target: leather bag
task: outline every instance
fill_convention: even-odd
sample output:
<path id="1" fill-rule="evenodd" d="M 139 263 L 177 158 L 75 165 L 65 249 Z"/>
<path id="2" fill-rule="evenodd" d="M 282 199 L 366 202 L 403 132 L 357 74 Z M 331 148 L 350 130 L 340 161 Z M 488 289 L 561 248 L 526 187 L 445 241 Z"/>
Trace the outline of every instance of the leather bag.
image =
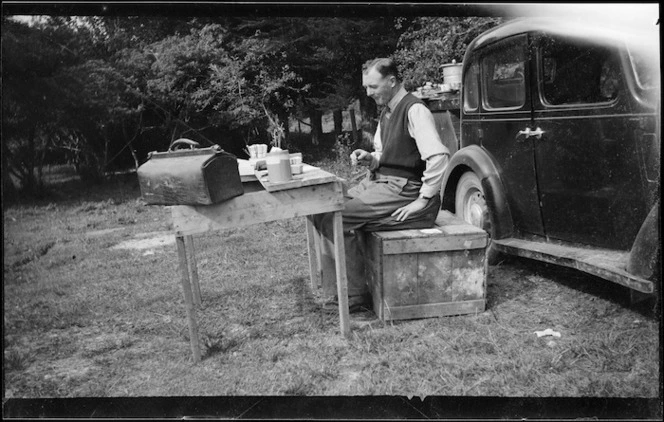
<path id="1" fill-rule="evenodd" d="M 148 160 L 137 169 L 141 194 L 146 203 L 152 205 L 208 205 L 218 203 L 240 195 L 244 193 L 238 169 L 237 157 L 226 152 L 217 145 L 206 148 L 200 148 L 198 143 L 189 139 L 183 138 L 173 141 L 167 152 L 158 152 L 154 151 L 148 154 Z"/>

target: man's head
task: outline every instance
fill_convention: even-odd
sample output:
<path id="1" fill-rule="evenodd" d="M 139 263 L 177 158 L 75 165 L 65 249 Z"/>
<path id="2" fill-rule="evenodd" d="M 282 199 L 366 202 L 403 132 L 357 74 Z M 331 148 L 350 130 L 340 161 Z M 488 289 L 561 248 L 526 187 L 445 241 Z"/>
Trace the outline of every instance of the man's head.
<path id="1" fill-rule="evenodd" d="M 366 62 L 363 66 L 362 82 L 368 96 L 374 99 L 377 105 L 386 105 L 396 93 L 400 87 L 401 83 L 401 78 L 395 62 L 389 58 L 377 58 Z"/>

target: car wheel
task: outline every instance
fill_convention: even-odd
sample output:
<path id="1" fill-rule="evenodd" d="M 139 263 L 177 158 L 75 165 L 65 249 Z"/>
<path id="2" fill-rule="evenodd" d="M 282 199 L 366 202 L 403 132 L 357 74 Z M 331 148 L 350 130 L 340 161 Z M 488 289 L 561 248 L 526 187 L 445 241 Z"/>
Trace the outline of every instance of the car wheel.
<path id="1" fill-rule="evenodd" d="M 487 257 L 489 264 L 493 265 L 497 263 L 499 259 L 499 253 L 491 243 L 491 238 L 493 235 L 493 228 L 489 211 L 485 198 L 481 183 L 477 175 L 472 172 L 466 172 L 460 178 L 456 189 L 455 198 L 455 205 L 456 215 L 472 225 L 481 228 L 489 233 L 489 244 L 487 248 Z"/>

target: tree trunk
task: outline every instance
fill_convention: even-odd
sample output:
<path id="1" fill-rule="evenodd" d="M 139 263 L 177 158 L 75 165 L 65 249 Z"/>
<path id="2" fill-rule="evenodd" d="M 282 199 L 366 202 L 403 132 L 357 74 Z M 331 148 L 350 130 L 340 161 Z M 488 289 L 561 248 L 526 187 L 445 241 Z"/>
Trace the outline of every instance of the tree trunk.
<path id="1" fill-rule="evenodd" d="M 36 127 L 32 127 L 29 134 L 28 143 L 28 149 L 29 153 L 27 157 L 25 158 L 26 176 L 25 180 L 23 181 L 24 185 L 23 187 L 29 192 L 33 192 L 35 187 L 35 176 L 34 172 L 35 166 L 35 158 L 36 154 L 35 147 Z"/>
<path id="2" fill-rule="evenodd" d="M 283 126 L 283 130 L 282 149 L 288 149 L 289 131 L 289 120 L 290 114 L 285 110 L 280 110 L 278 113 L 279 120 Z"/>
<path id="3" fill-rule="evenodd" d="M 311 125 L 311 129 L 312 145 L 318 145 L 322 136 L 322 112 L 314 108 L 310 108 L 309 112 L 310 116 Z"/>
<path id="4" fill-rule="evenodd" d="M 136 171 L 140 165 L 138 157 L 134 148 L 133 147 L 133 143 L 142 132 L 143 122 L 143 117 L 142 112 L 139 116 L 139 120 L 137 126 L 136 132 L 131 138 L 129 142 L 129 146 L 128 146 L 135 164 Z M 123 122 L 121 126 L 124 137 L 127 138 L 129 137 L 127 132 L 127 128 Z"/>
<path id="5" fill-rule="evenodd" d="M 107 129 L 106 131 L 105 129 L 104 138 L 104 144 L 103 161 L 101 164 L 100 172 L 103 176 L 108 170 L 108 158 L 110 139 L 109 141 L 110 136 Z"/>
<path id="6" fill-rule="evenodd" d="M 349 114 L 352 134 L 354 145 L 358 145 L 359 143 L 359 138 L 357 130 L 357 126 L 355 114 L 355 109 L 351 107 L 349 110 Z"/>
<path id="7" fill-rule="evenodd" d="M 335 139 L 342 135 L 343 129 L 343 116 L 342 111 L 343 110 L 339 109 L 333 111 L 334 131 L 335 135 Z"/>
<path id="8" fill-rule="evenodd" d="M 45 164 L 44 164 L 46 160 L 46 156 L 50 148 L 50 145 L 55 134 L 51 133 L 46 136 L 43 147 L 36 163 L 37 171 L 37 187 L 38 191 L 42 191 L 44 188 L 43 169 Z"/>
<path id="9" fill-rule="evenodd" d="M 373 136 L 377 128 L 377 107 L 374 101 L 370 98 L 365 96 L 360 96 L 360 106 L 363 124 L 361 129 L 368 132 Z"/>
<path id="10" fill-rule="evenodd" d="M 2 145 L 2 208 L 4 209 L 8 203 L 12 202 L 17 199 L 17 189 L 10 175 L 9 168 L 9 153 L 6 140 L 3 140 Z"/>

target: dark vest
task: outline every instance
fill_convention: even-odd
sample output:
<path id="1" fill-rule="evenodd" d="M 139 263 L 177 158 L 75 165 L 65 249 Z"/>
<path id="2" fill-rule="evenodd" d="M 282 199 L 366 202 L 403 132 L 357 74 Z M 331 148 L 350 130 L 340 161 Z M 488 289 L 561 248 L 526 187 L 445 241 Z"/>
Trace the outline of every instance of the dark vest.
<path id="1" fill-rule="evenodd" d="M 425 161 L 421 160 L 421 155 L 417 147 L 415 139 L 410 136 L 408 129 L 408 111 L 412 105 L 417 103 L 424 104 L 421 100 L 409 93 L 397 104 L 391 114 L 389 119 L 384 118 L 386 110 L 383 110 L 380 119 L 381 139 L 383 150 L 380 160 L 380 166 L 377 171 L 384 174 L 420 180 L 426 167 Z"/>

